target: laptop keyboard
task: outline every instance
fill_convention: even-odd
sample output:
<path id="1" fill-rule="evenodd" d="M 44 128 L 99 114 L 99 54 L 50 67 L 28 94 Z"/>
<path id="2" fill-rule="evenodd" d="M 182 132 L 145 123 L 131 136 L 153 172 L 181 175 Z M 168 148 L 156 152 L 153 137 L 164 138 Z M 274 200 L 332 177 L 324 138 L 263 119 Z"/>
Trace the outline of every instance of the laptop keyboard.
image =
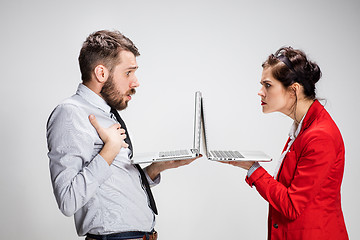
<path id="1" fill-rule="evenodd" d="M 244 158 L 243 154 L 242 156 L 238 151 L 210 151 L 210 152 L 214 157 L 226 159 L 231 158 Z"/>
<path id="2" fill-rule="evenodd" d="M 173 151 L 164 151 L 159 153 L 159 157 L 174 157 L 179 156 L 188 155 L 190 154 L 188 150 L 175 150 Z"/>

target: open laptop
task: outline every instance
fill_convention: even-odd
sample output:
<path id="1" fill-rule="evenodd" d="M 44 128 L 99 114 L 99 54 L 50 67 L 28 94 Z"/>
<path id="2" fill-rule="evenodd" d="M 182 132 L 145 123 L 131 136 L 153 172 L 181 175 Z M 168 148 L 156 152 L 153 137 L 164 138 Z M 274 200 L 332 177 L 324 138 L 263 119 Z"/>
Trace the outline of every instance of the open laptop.
<path id="1" fill-rule="evenodd" d="M 208 143 L 207 131 L 205 115 L 204 110 L 204 103 L 203 98 L 201 92 L 197 91 L 196 94 L 197 98 L 199 98 L 201 103 L 201 116 L 203 127 L 203 132 L 204 140 L 206 155 L 209 160 L 218 161 L 254 161 L 265 162 L 272 161 L 271 157 L 261 151 L 251 151 L 229 150 L 209 150 Z"/>
<path id="2" fill-rule="evenodd" d="M 147 163 L 162 161 L 183 160 L 190 159 L 194 158 L 200 155 L 200 148 L 201 126 L 201 96 L 195 94 L 195 113 L 194 117 L 193 148 L 187 149 L 176 150 L 168 151 L 157 152 L 147 153 L 138 153 L 140 154 L 135 153 L 132 159 L 132 164 Z"/>

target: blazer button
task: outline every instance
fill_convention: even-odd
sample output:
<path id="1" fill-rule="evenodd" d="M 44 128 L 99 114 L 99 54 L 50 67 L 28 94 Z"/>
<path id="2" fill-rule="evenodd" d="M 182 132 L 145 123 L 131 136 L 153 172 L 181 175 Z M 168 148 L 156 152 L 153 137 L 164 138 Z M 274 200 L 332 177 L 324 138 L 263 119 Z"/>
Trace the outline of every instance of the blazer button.
<path id="1" fill-rule="evenodd" d="M 275 223 L 273 226 L 275 229 L 278 229 L 278 224 Z"/>

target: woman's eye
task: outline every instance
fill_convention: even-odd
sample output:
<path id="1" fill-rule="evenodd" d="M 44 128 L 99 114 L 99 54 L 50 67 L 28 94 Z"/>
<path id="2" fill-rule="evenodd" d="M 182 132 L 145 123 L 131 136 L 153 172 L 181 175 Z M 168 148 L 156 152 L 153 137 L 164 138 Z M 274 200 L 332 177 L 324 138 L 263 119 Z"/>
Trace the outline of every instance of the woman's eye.
<path id="1" fill-rule="evenodd" d="M 265 83 L 265 87 L 267 88 L 271 87 L 271 85 L 267 83 Z"/>
<path id="2" fill-rule="evenodd" d="M 125 75 L 129 76 L 131 72 L 132 71 L 129 71 L 125 73 L 127 74 Z"/>

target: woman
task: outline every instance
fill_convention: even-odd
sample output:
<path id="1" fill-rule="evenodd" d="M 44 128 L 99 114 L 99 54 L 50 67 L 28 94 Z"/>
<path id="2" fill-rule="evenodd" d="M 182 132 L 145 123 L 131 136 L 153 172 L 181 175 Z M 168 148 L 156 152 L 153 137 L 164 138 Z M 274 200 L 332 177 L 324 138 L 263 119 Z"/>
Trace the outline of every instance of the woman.
<path id="1" fill-rule="evenodd" d="M 255 186 L 257 190 L 264 199 L 269 202 L 268 239 L 300 239 L 313 240 L 348 239 L 347 232 L 342 212 L 340 191 L 344 168 L 344 145 L 340 131 L 328 113 L 315 97 L 315 85 L 321 77 L 321 71 L 317 64 L 308 60 L 305 54 L 301 51 L 288 47 L 279 49 L 274 55 L 270 55 L 262 65 L 263 69 L 261 81 L 262 88 L 258 94 L 261 98 L 262 109 L 264 113 L 280 112 L 292 118 L 294 122 L 289 134 L 289 138 L 281 155 L 279 164 L 273 177 L 256 162 L 231 162 L 231 164 L 248 170 L 246 181 L 251 187 Z"/>

